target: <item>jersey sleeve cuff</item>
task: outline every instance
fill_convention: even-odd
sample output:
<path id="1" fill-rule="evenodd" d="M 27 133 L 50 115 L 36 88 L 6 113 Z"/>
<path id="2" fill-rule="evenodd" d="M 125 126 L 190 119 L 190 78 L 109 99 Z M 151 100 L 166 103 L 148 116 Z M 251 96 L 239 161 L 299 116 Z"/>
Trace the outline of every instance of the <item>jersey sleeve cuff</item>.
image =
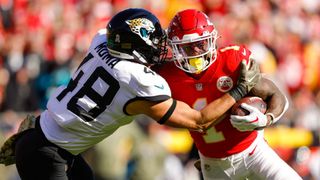
<path id="1" fill-rule="evenodd" d="M 126 103 L 123 107 L 123 111 L 126 115 L 130 115 L 126 110 L 127 105 L 134 101 L 140 100 L 144 100 L 154 102 L 160 102 L 165 101 L 171 98 L 170 96 L 164 95 L 158 95 L 160 96 L 144 97 L 138 97 L 131 99 L 128 101 Z"/>

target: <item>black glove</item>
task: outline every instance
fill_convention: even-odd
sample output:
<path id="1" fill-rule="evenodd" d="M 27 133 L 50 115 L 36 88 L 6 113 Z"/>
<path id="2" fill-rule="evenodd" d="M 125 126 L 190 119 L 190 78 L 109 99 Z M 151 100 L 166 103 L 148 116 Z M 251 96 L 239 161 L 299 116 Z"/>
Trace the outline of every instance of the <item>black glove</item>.
<path id="1" fill-rule="evenodd" d="M 260 79 L 261 77 L 259 66 L 259 65 L 255 60 L 251 59 L 247 65 L 245 60 L 244 59 L 241 63 L 240 70 L 240 77 L 239 75 L 237 86 L 230 90 L 229 93 L 237 102 L 239 100 L 243 97 L 255 86 Z"/>

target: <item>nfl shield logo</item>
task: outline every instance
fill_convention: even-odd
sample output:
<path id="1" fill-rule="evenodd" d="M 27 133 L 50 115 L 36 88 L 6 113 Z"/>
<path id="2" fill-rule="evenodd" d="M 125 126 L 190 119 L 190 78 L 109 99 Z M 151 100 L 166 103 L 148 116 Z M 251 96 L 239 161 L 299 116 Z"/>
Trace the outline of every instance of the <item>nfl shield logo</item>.
<path id="1" fill-rule="evenodd" d="M 203 89 L 203 84 L 201 83 L 197 83 L 196 82 L 195 87 L 197 91 L 202 91 Z"/>

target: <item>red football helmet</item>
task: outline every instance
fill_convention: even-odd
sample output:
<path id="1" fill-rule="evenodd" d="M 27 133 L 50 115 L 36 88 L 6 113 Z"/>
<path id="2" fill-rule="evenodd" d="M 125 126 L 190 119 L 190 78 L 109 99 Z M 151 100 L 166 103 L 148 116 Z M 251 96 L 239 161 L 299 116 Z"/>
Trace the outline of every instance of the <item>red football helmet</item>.
<path id="1" fill-rule="evenodd" d="M 216 59 L 217 54 L 216 49 L 217 32 L 213 24 L 209 19 L 207 15 L 200 11 L 193 9 L 189 9 L 178 12 L 170 23 L 168 29 L 168 42 L 172 49 L 174 61 L 176 66 L 186 72 L 191 73 L 199 73 L 207 69 Z"/>

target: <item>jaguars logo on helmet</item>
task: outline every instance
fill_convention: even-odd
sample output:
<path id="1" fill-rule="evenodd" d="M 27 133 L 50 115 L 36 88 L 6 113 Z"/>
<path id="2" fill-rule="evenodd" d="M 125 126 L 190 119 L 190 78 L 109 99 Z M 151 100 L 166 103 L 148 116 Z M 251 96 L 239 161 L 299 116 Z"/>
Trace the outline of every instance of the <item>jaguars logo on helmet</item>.
<path id="1" fill-rule="evenodd" d="M 161 27 L 161 25 L 157 17 L 150 12 L 144 9 L 138 8 L 130 8 L 120 12 L 111 19 L 107 26 L 107 47 L 110 54 L 115 57 L 123 59 L 130 60 L 141 63 L 145 63 L 154 64 L 164 62 L 166 58 L 167 53 L 166 42 L 166 35 L 165 31 Z"/>
<path id="2" fill-rule="evenodd" d="M 135 18 L 137 19 L 127 20 L 126 22 L 129 26 L 132 32 L 133 32 L 141 37 L 148 45 L 153 46 L 153 44 L 150 39 L 150 34 L 154 32 L 155 31 L 155 27 L 154 27 L 152 22 L 149 20 L 145 18 Z"/>

